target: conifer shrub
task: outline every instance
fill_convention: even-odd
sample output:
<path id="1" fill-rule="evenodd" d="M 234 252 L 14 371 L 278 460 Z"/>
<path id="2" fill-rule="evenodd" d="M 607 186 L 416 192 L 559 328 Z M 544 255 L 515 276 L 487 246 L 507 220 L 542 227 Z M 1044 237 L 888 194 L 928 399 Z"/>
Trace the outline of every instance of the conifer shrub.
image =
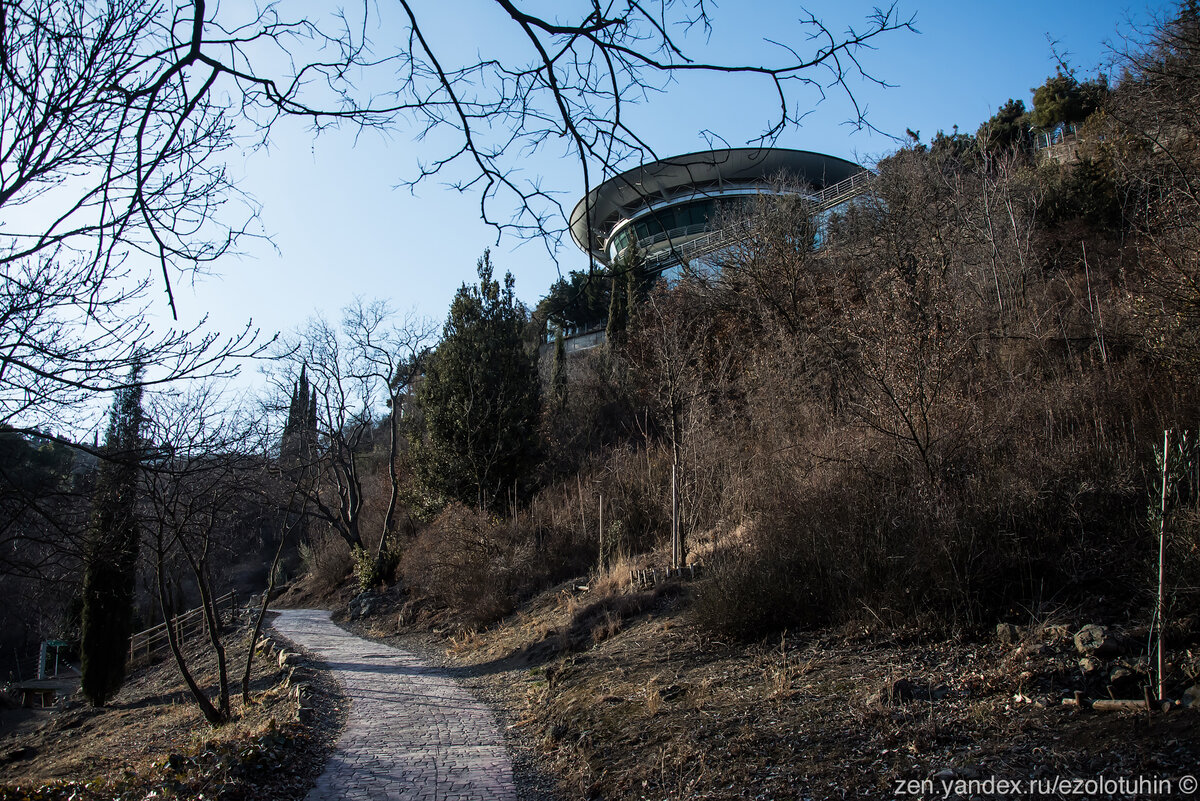
<path id="1" fill-rule="evenodd" d="M 372 590 L 387 582 L 393 575 L 399 562 L 399 558 L 395 551 L 390 548 L 385 549 L 378 561 L 373 551 L 364 547 L 355 547 L 350 550 L 352 569 L 359 590 L 364 591 Z"/>

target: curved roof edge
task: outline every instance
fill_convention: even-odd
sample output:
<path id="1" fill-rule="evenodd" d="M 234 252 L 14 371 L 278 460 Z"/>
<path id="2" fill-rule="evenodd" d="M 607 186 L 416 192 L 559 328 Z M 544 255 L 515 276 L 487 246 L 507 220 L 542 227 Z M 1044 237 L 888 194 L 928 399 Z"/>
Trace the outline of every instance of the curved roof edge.
<path id="1" fill-rule="evenodd" d="M 723 186 L 765 182 L 780 174 L 789 175 L 818 190 L 865 170 L 862 166 L 844 159 L 815 152 L 782 148 L 747 147 L 699 151 L 659 160 L 628 170 L 601 183 L 576 204 L 570 216 L 571 235 L 578 246 L 586 252 L 597 253 L 616 224 L 657 199 L 665 199 L 685 188 L 720 194 Z M 591 237 L 588 235 L 590 206 Z"/>

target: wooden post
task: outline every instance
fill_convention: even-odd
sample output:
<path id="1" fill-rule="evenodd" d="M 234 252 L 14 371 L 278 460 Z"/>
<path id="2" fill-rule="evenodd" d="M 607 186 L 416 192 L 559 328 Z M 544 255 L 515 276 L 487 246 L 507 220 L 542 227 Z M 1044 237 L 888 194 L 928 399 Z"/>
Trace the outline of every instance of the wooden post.
<path id="1" fill-rule="evenodd" d="M 603 531 L 603 496 L 600 492 L 599 498 L 598 525 L 599 570 L 602 574 L 607 570 Z"/>
<path id="2" fill-rule="evenodd" d="M 1162 699 L 1165 695 L 1164 664 L 1165 627 L 1164 576 L 1165 550 L 1165 520 L 1167 501 L 1167 489 L 1169 450 L 1169 430 L 1164 430 L 1163 447 L 1162 480 L 1160 507 L 1158 580 L 1156 614 L 1158 627 L 1157 638 L 1158 699 Z"/>
<path id="3" fill-rule="evenodd" d="M 678 566 L 681 558 L 679 536 L 680 531 L 679 516 L 678 481 L 677 474 L 677 459 L 673 459 L 671 477 L 671 526 L 672 566 Z"/>

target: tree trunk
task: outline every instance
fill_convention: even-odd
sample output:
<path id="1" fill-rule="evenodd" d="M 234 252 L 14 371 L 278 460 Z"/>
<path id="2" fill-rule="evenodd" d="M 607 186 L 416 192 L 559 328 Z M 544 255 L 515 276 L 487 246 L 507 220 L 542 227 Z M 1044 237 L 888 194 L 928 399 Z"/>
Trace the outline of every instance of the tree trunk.
<path id="1" fill-rule="evenodd" d="M 190 692 L 205 718 L 211 724 L 215 726 L 225 723 L 227 719 L 212 703 L 195 680 L 188 668 L 180 646 L 178 634 L 170 623 L 172 615 L 167 597 L 167 590 L 164 578 L 163 554 L 160 547 L 157 557 L 156 568 L 160 609 L 168 625 L 165 626 L 171 651 L 177 666 Z"/>
<path id="2" fill-rule="evenodd" d="M 200 589 L 203 611 L 206 620 L 210 644 L 217 656 L 219 697 L 219 711 L 226 720 L 230 714 L 230 704 L 226 653 L 220 635 L 221 626 L 219 612 L 214 606 L 212 590 L 207 574 L 205 562 L 201 562 L 197 574 L 197 583 Z"/>
<path id="3" fill-rule="evenodd" d="M 270 600 L 276 586 L 277 570 L 286 541 L 294 526 L 290 525 L 285 514 L 283 529 L 269 571 L 268 584 L 255 619 L 241 682 L 241 692 L 243 704 L 247 705 L 251 703 L 250 692 L 250 684 L 253 662 L 264 619 L 269 606 Z"/>
<path id="4" fill-rule="evenodd" d="M 374 573 L 377 577 L 382 578 L 387 542 L 389 537 L 393 531 L 399 493 L 399 477 L 397 472 L 396 463 L 398 447 L 397 438 L 397 417 L 399 406 L 399 398 L 393 395 L 389 429 L 389 436 L 388 467 L 390 486 L 389 502 L 385 515 L 379 541 L 375 552 L 374 565 Z"/>

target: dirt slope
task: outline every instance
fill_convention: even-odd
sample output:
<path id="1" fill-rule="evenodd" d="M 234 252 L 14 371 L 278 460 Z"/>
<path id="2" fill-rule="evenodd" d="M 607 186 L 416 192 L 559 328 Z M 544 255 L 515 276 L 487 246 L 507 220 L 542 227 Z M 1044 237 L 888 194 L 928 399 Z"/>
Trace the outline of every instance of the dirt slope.
<path id="1" fill-rule="evenodd" d="M 1178 779 L 1200 765 L 1200 709 L 1181 709 L 1166 713 L 1101 713 L 1062 705 L 1074 687 L 1103 692 L 1080 672 L 1070 625 L 1038 625 L 1016 630 L 1017 640 L 1003 645 L 994 637 L 930 640 L 914 632 L 843 631 L 794 634 L 750 645 L 711 640 L 690 619 L 686 587 L 634 593 L 612 589 L 580 591 L 574 581 L 532 600 L 507 620 L 485 632 L 462 634 L 433 615 L 417 625 L 399 623 L 423 617 L 397 597 L 356 628 L 413 647 L 438 648 L 507 713 L 514 734 L 536 755 L 542 771 L 555 777 L 560 798 L 892 798 L 902 781 L 933 782 L 937 795 L 988 779 L 1051 781 L 1058 778 L 1139 777 Z"/>

